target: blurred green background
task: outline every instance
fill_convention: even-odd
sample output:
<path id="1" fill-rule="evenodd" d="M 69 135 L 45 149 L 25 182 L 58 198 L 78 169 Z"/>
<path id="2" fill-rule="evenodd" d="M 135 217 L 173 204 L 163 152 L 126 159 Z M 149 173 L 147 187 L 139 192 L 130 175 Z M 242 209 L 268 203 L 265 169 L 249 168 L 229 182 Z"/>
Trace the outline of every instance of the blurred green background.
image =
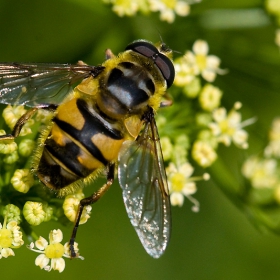
<path id="1" fill-rule="evenodd" d="M 191 15 L 184 18 L 177 17 L 172 25 L 159 20 L 158 13 L 147 16 L 140 15 L 130 18 L 120 18 L 112 12 L 110 7 L 97 0 L 64 0 L 32 1 L 1 0 L 0 5 L 0 61 L 33 62 L 52 62 L 71 63 L 81 60 L 93 65 L 103 62 L 105 49 L 110 48 L 116 53 L 122 51 L 129 42 L 140 38 L 158 42 L 160 34 L 165 42 L 173 49 L 183 53 L 187 49 L 191 49 L 193 42 L 197 39 L 204 39 L 209 43 L 210 53 L 222 58 L 222 67 L 230 70 L 227 75 L 218 78 L 215 84 L 223 90 L 223 104 L 230 107 L 237 100 L 244 104 L 245 118 L 258 115 L 258 123 L 250 129 L 249 154 L 259 152 L 271 120 L 280 112 L 280 53 L 274 42 L 275 28 L 274 21 L 263 11 L 263 0 L 205 0 L 191 7 Z M 280 279 L 280 237 L 268 232 L 262 233 L 256 230 L 241 211 L 231 203 L 214 183 L 199 184 L 199 189 L 195 197 L 200 201 L 201 209 L 199 213 L 190 212 L 191 204 L 186 202 L 182 208 L 173 208 L 173 218 L 172 237 L 168 249 L 161 259 L 155 260 L 148 256 L 142 247 L 126 215 L 119 186 L 115 184 L 105 197 L 93 207 L 92 217 L 86 225 L 80 227 L 77 241 L 85 260 L 66 260 L 66 268 L 63 273 L 42 271 L 33 264 L 37 254 L 22 248 L 15 251 L 16 256 L 0 260 L 1 278 L 18 279 L 22 277 L 34 279 L 145 279 Z M 231 167 L 236 169 L 240 159 L 235 147 L 222 151 Z M 39 226 L 37 233 L 45 236 L 48 231 L 59 226 L 55 223 Z M 71 229 L 64 229 L 64 242 L 69 238 Z"/>

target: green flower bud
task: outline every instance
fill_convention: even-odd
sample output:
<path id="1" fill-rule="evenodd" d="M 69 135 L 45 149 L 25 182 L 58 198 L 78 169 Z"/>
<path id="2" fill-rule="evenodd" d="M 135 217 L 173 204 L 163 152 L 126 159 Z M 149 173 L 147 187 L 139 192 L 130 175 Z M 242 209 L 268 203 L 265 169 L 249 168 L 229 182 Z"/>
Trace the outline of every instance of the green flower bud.
<path id="1" fill-rule="evenodd" d="M 17 144 L 13 141 L 15 140 L 0 140 L 0 153 L 3 154 L 9 154 L 17 150 Z M 3 130 L 0 130 L 0 135 L 4 135 L 7 133 Z"/>
<path id="2" fill-rule="evenodd" d="M 17 221 L 15 222 L 20 223 L 21 219 L 20 213 L 20 209 L 16 206 L 12 204 L 9 204 L 5 206 L 3 210 L 3 216 L 5 216 L 7 220 L 7 223 L 11 221 Z"/>
<path id="3" fill-rule="evenodd" d="M 18 161 L 19 157 L 17 151 L 15 151 L 9 154 L 4 157 L 3 162 L 7 164 L 12 164 Z"/>
<path id="4" fill-rule="evenodd" d="M 38 202 L 27 201 L 24 206 L 23 209 L 23 213 L 24 217 L 28 223 L 35 226 L 41 224 L 45 219 L 46 213 L 43 209 L 43 204 Z"/>
<path id="5" fill-rule="evenodd" d="M 11 179 L 11 183 L 16 190 L 23 193 L 27 193 L 34 183 L 34 179 L 29 169 L 17 169 Z"/>
<path id="6" fill-rule="evenodd" d="M 19 150 L 18 151 L 20 155 L 24 157 L 28 157 L 33 153 L 35 146 L 35 141 L 34 141 L 30 139 L 24 139 L 20 142 L 19 146 Z"/>

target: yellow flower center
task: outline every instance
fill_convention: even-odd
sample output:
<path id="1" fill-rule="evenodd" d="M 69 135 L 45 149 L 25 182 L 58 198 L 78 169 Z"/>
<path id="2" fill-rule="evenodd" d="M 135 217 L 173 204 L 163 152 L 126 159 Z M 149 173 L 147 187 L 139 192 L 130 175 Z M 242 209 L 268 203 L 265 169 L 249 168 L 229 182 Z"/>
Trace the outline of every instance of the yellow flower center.
<path id="1" fill-rule="evenodd" d="M 55 244 L 51 244 L 46 247 L 45 252 L 46 257 L 51 258 L 49 259 L 56 258 L 61 258 L 63 256 L 64 252 L 64 247 L 61 243 L 57 243 Z"/>
<path id="2" fill-rule="evenodd" d="M 8 248 L 11 247 L 12 243 L 13 239 L 12 241 L 12 234 L 10 230 L 6 229 L 1 229 L 0 232 L 0 247 L 4 248 Z"/>
<path id="3" fill-rule="evenodd" d="M 231 136 L 235 133 L 235 129 L 234 128 L 229 126 L 229 123 L 227 119 L 224 120 L 219 123 L 220 130 L 221 129 L 222 134 L 226 134 Z"/>
<path id="4" fill-rule="evenodd" d="M 165 5 L 167 7 L 171 9 L 174 9 L 176 4 L 176 0 L 162 0 L 162 1 Z"/>
<path id="5" fill-rule="evenodd" d="M 200 70 L 201 71 L 205 69 L 206 67 L 206 56 L 204 55 L 196 55 L 196 62 Z"/>
<path id="6" fill-rule="evenodd" d="M 172 175 L 171 183 L 172 187 L 172 190 L 177 192 L 181 192 L 186 182 L 186 179 L 184 175 L 180 173 L 176 173 L 173 177 Z"/>

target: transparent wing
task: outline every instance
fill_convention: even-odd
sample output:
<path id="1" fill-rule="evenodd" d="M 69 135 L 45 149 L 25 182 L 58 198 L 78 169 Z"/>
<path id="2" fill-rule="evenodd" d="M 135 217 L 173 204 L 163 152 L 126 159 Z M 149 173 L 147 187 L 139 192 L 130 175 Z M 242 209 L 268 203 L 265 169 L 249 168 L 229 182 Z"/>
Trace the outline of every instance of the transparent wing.
<path id="1" fill-rule="evenodd" d="M 23 105 L 34 107 L 43 107 L 50 104 L 59 105 L 68 94 L 72 91 L 72 87 L 83 79 L 91 75 L 96 76 L 102 69 L 102 67 L 95 67 L 86 65 L 50 64 L 20 64 L 14 63 L 10 64 L 6 63 L 0 63 L 0 103 L 6 104 Z"/>
<path id="2" fill-rule="evenodd" d="M 157 129 L 154 118 L 147 122 L 141 135 L 136 141 L 125 141 L 119 155 L 119 162 L 118 173 L 120 185 L 123 190 L 123 196 L 124 202 L 128 216 L 138 235 L 141 242 L 148 254 L 155 258 L 160 257 L 165 250 L 169 240 L 171 227 L 171 222 L 170 203 L 169 199 L 167 181 Z"/>

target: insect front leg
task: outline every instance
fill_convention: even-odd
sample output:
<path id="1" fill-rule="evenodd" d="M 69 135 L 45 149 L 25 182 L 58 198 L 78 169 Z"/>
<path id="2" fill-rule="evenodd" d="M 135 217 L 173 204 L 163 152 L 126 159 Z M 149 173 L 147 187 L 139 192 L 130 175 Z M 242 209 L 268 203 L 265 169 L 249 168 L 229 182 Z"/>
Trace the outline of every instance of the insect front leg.
<path id="1" fill-rule="evenodd" d="M 115 56 L 111 50 L 112 49 L 106 49 L 105 54 L 105 56 L 106 60 L 110 59 L 115 57 Z"/>
<path id="2" fill-rule="evenodd" d="M 172 106 L 173 102 L 173 101 L 170 95 L 166 92 L 163 96 L 165 99 L 166 100 L 161 101 L 160 106 L 160 108 Z"/>
<path id="3" fill-rule="evenodd" d="M 114 164 L 110 165 L 109 164 L 109 169 L 107 175 L 107 182 L 97 191 L 90 196 L 83 199 L 80 202 L 77 214 L 75 223 L 69 243 L 71 258 L 75 258 L 76 257 L 76 253 L 74 249 L 74 244 L 80 220 L 84 207 L 88 205 L 92 204 L 98 201 L 105 193 L 110 187 L 113 183 L 114 179 L 114 175 L 115 165 Z"/>
<path id="4" fill-rule="evenodd" d="M 2 135 L 0 136 L 0 140 L 12 140 L 19 136 L 21 130 L 24 124 L 37 112 L 38 108 L 32 108 L 23 115 L 20 118 L 15 125 L 11 134 Z"/>

